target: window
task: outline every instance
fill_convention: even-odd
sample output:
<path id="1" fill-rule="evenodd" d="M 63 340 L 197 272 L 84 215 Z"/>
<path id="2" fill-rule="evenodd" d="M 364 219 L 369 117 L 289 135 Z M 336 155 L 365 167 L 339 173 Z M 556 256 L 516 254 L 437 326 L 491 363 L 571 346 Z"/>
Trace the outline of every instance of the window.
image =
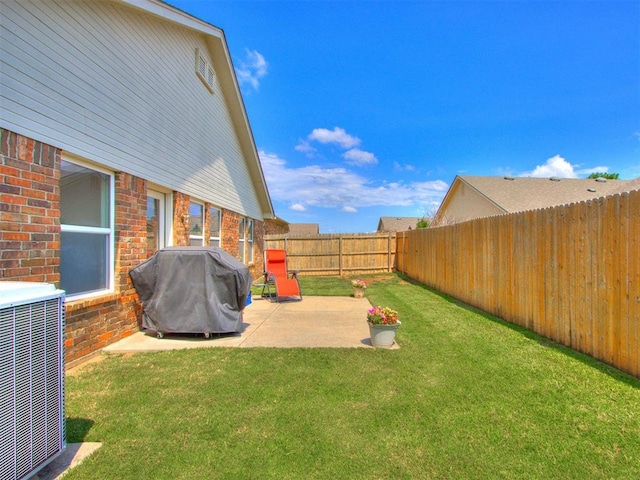
<path id="1" fill-rule="evenodd" d="M 244 263 L 253 263 L 254 222 L 252 219 L 247 219 L 241 216 L 240 220 L 239 231 L 239 258 Z"/>
<path id="2" fill-rule="evenodd" d="M 204 246 L 204 233 L 203 229 L 204 223 L 204 205 L 197 202 L 190 202 L 189 211 L 189 228 L 190 246 Z"/>
<path id="3" fill-rule="evenodd" d="M 159 249 L 160 231 L 159 221 L 160 215 L 160 200 L 149 196 L 147 198 L 147 257 L 149 257 Z"/>
<path id="4" fill-rule="evenodd" d="M 245 259 L 245 246 L 246 224 L 246 219 L 241 216 L 239 224 L 239 257 L 240 261 L 244 263 Z"/>
<path id="5" fill-rule="evenodd" d="M 112 174 L 63 160 L 61 164 L 60 197 L 61 230 L 60 243 L 60 287 L 65 290 L 68 297 L 73 297 L 111 290 L 113 280 L 113 200 L 114 178 Z"/>
<path id="6" fill-rule="evenodd" d="M 209 213 L 210 211 L 209 230 L 209 246 L 220 247 L 221 214 L 221 211 L 215 208 L 211 207 Z"/>
<path id="7" fill-rule="evenodd" d="M 249 264 L 253 262 L 253 248 L 254 226 L 254 222 L 252 218 L 248 220 L 247 243 L 247 259 Z"/>
<path id="8" fill-rule="evenodd" d="M 165 196 L 163 193 L 151 190 L 147 190 L 147 257 L 151 257 L 158 250 L 166 246 L 165 213 Z"/>

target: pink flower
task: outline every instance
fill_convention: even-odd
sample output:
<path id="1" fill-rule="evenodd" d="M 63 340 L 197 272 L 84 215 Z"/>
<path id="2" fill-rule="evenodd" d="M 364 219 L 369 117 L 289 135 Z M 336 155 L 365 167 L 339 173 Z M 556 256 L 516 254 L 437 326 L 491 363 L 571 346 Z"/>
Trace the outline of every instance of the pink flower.
<path id="1" fill-rule="evenodd" d="M 388 307 L 375 306 L 368 310 L 367 315 L 367 319 L 370 323 L 375 324 L 393 324 L 398 323 L 398 312 Z"/>

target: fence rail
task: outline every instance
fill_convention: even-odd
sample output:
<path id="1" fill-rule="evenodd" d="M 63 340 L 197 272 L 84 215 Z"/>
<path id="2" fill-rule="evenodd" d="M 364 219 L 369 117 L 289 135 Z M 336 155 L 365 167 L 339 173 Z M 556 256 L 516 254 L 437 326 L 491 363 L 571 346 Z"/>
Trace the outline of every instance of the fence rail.
<path id="1" fill-rule="evenodd" d="M 285 249 L 287 253 L 289 270 L 296 270 L 302 275 L 346 275 L 353 274 L 389 272 L 394 269 L 396 252 L 395 233 L 381 233 L 379 234 L 342 234 L 338 235 L 324 234 L 309 236 L 269 235 L 265 236 L 265 249 Z"/>
<path id="2" fill-rule="evenodd" d="M 574 349 L 588 354 L 640 378 L 640 191 L 627 193 L 559 207 L 479 219 L 448 226 L 397 233 L 396 268 L 418 281 L 513 323 L 527 328 Z"/>

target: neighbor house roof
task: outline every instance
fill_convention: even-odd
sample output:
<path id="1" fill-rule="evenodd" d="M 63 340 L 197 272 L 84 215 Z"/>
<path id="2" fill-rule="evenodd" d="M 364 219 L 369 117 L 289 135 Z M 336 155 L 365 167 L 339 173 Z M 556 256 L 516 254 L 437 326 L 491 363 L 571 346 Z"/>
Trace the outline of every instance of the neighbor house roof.
<path id="1" fill-rule="evenodd" d="M 294 235 L 315 235 L 319 234 L 319 224 L 313 223 L 289 223 L 289 234 Z"/>
<path id="2" fill-rule="evenodd" d="M 483 194 L 507 213 L 522 211 L 578 202 L 607 195 L 618 190 L 627 181 L 621 180 L 562 178 L 554 177 L 548 178 L 508 177 L 458 176 L 461 180 Z"/>
<path id="3" fill-rule="evenodd" d="M 497 214 L 525 211 L 578 202 L 631 190 L 637 180 L 580 179 L 570 178 L 551 178 L 472 176 L 456 176 L 435 217 L 435 223 L 440 224 L 457 222 Z"/>
<path id="4" fill-rule="evenodd" d="M 379 232 L 390 232 L 405 231 L 415 229 L 418 221 L 421 220 L 421 217 L 380 217 L 377 230 Z"/>
<path id="5" fill-rule="evenodd" d="M 632 180 L 626 181 L 619 186 L 619 188 L 607 194 L 609 195 L 619 193 L 623 193 L 638 190 L 640 190 L 640 177 Z"/>

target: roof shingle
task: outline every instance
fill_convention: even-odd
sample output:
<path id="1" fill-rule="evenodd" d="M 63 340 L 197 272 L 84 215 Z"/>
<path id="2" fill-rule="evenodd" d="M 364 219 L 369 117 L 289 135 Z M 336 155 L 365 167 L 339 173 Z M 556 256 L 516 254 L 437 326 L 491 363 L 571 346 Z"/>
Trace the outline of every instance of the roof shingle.
<path id="1" fill-rule="evenodd" d="M 537 209 L 583 201 L 625 191 L 633 190 L 632 184 L 639 181 L 594 179 L 553 178 L 468 176 L 460 176 L 460 179 L 486 197 L 508 213 Z"/>

